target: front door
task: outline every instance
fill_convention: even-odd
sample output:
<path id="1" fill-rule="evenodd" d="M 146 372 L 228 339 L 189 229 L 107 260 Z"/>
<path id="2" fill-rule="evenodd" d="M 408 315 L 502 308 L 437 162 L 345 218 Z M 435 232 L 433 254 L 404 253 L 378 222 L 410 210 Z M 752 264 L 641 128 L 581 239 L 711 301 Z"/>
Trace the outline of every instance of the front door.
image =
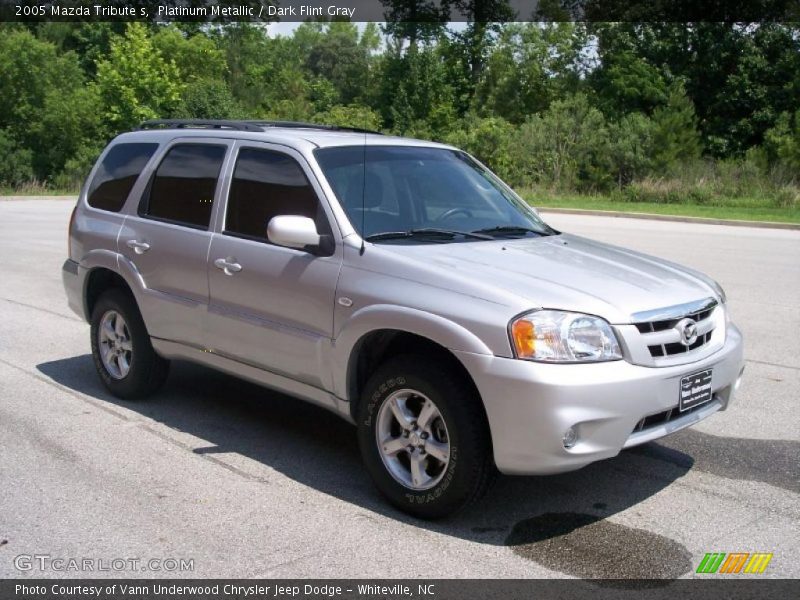
<path id="1" fill-rule="evenodd" d="M 211 350 L 240 361 L 324 389 L 330 389 L 323 366 L 325 348 L 331 344 L 335 290 L 342 261 L 340 244 L 327 256 L 314 255 L 304 251 L 272 245 L 267 238 L 267 226 L 271 218 L 282 215 L 306 216 L 314 219 L 321 234 L 333 235 L 332 221 L 322 200 L 322 195 L 302 156 L 289 149 L 273 145 L 239 142 L 221 231 L 211 242 L 208 265 L 210 297 L 208 325 L 208 339 Z"/>

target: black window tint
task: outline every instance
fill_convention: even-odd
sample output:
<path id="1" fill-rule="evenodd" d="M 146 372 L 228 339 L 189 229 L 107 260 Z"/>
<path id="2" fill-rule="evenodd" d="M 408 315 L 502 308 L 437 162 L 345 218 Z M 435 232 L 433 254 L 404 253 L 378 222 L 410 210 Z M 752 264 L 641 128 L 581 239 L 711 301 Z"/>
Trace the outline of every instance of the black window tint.
<path id="1" fill-rule="evenodd" d="M 329 233 L 329 225 L 316 194 L 298 163 L 287 155 L 272 151 L 244 148 L 239 153 L 235 168 L 229 196 L 225 232 L 263 240 L 267 240 L 266 231 L 269 220 L 275 216 L 283 215 L 304 216 L 314 219 L 320 234 Z"/>
<path id="2" fill-rule="evenodd" d="M 103 159 L 91 183 L 88 193 L 88 202 L 91 207 L 114 212 L 119 212 L 123 206 L 133 186 L 144 167 L 157 149 L 158 144 L 152 143 L 122 143 L 112 147 Z"/>
<path id="3" fill-rule="evenodd" d="M 143 213 L 152 217 L 206 229 L 209 224 L 217 181 L 226 150 L 226 146 L 198 144 L 181 144 L 170 149 L 158 167 L 152 182 L 148 201 Z"/>

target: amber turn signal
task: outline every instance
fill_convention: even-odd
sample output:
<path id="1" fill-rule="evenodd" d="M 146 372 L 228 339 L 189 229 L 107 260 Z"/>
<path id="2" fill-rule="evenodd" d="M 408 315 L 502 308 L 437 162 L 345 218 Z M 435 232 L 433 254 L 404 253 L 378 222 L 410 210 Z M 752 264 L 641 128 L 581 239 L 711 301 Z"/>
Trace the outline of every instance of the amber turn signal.
<path id="1" fill-rule="evenodd" d="M 535 331 L 533 323 L 524 319 L 519 319 L 512 323 L 512 338 L 514 342 L 516 353 L 519 358 L 531 358 L 535 356 Z"/>

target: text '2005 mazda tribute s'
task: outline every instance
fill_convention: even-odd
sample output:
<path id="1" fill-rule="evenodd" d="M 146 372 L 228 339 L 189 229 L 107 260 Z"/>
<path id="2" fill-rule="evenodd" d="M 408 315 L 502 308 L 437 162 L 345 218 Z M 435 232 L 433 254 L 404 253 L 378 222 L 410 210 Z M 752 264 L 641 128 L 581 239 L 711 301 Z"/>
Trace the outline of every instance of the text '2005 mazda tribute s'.
<path id="1" fill-rule="evenodd" d="M 468 154 L 446 145 L 324 126 L 274 122 L 157 121 L 115 138 L 101 155 L 81 193 L 70 223 L 69 257 L 62 270 L 70 306 L 91 324 L 91 347 L 97 371 L 112 394 L 128 400 L 152 394 L 165 380 L 170 359 L 191 360 L 320 405 L 355 423 L 363 460 L 374 482 L 391 503 L 416 516 L 431 518 L 449 514 L 481 496 L 496 470 L 510 474 L 549 474 L 573 470 L 695 423 L 730 404 L 743 370 L 742 336 L 729 319 L 725 295 L 717 282 L 695 271 L 659 259 L 553 230 L 513 191 Z"/>

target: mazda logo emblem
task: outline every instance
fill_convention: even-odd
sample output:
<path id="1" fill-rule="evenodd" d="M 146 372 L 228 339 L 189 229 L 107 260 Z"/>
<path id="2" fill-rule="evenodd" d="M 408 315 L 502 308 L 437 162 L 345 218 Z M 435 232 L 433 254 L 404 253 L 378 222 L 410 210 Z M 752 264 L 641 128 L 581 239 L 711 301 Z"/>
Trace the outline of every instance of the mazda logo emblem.
<path id="1" fill-rule="evenodd" d="M 675 327 L 680 335 L 680 341 L 683 345 L 688 346 L 692 345 L 698 339 L 697 324 L 693 319 L 685 318 L 678 322 Z"/>

